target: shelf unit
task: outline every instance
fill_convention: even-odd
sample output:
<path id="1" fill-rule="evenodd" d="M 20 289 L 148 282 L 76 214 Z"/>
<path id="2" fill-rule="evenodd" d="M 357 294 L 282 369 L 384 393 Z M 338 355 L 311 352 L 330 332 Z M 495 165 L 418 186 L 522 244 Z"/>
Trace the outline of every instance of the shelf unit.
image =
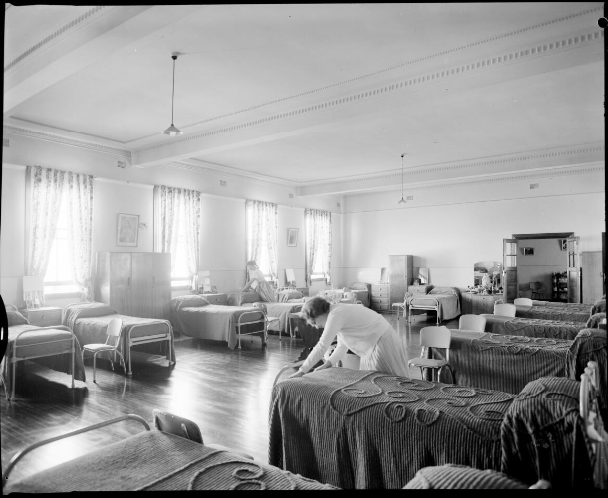
<path id="1" fill-rule="evenodd" d="M 562 272 L 552 272 L 552 301 L 557 302 L 568 302 L 568 275 L 566 271 Z"/>

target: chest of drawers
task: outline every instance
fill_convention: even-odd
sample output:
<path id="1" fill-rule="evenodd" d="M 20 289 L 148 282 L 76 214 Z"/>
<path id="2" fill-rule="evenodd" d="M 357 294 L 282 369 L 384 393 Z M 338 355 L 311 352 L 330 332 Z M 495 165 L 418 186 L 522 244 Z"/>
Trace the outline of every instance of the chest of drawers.
<path id="1" fill-rule="evenodd" d="M 221 305 L 227 305 L 227 294 L 223 293 L 215 293 L 213 294 L 202 294 L 202 297 L 206 299 L 210 304 Z"/>
<path id="2" fill-rule="evenodd" d="M 428 293 L 433 287 L 433 285 L 429 284 L 423 284 L 421 285 L 412 285 L 408 286 L 408 292 L 410 292 L 416 294 L 428 294 Z"/>
<path id="3" fill-rule="evenodd" d="M 462 292 L 462 305 L 461 310 L 462 314 L 492 314 L 494 310 L 494 305 L 496 301 L 505 299 L 503 294 L 493 294 L 489 295 L 479 294 L 474 294 L 467 292 Z"/>
<path id="4" fill-rule="evenodd" d="M 62 321 L 62 309 L 58 307 L 40 307 L 42 308 L 26 309 L 20 310 L 21 314 L 28 320 L 30 324 L 42 327 L 57 325 L 61 325 Z"/>
<path id="5" fill-rule="evenodd" d="M 378 311 L 390 311 L 389 296 L 389 284 L 387 283 L 385 284 L 372 284 L 371 289 L 371 309 Z"/>

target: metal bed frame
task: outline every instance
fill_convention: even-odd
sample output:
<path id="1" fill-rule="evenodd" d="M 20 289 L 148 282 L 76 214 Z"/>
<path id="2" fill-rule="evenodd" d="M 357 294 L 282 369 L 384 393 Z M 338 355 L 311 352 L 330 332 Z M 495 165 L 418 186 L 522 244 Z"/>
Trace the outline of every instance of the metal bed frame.
<path id="1" fill-rule="evenodd" d="M 240 314 L 237 320 L 236 328 L 238 341 L 238 349 L 241 349 L 241 336 L 257 334 L 263 333 L 262 348 L 266 347 L 267 343 L 267 335 L 268 335 L 266 314 L 262 308 L 255 308 L 255 311 L 246 311 Z M 252 325 L 257 323 L 263 324 L 263 329 L 250 332 L 241 332 L 241 327 L 248 325 Z M 256 318 L 245 322 L 243 317 L 249 317 L 252 315 Z M 258 318 L 261 311 L 262 315 L 262 318 Z"/>
<path id="2" fill-rule="evenodd" d="M 131 335 L 134 329 L 136 329 L 148 326 L 148 324 L 135 324 L 130 327 L 126 337 L 126 349 L 125 353 L 126 361 L 126 376 L 132 376 L 131 359 L 131 348 L 134 346 L 148 343 L 168 341 L 168 345 L 166 357 L 170 364 L 174 363 L 171 359 L 171 354 L 173 351 L 171 340 L 173 336 L 172 325 L 168 320 L 158 319 L 149 319 L 154 321 L 164 323 L 168 329 L 167 333 L 132 338 Z M 70 307 L 81 303 L 73 303 L 67 305 L 64 311 L 64 314 Z"/>
<path id="3" fill-rule="evenodd" d="M 12 386 L 10 394 L 1 369 L 0 370 L 0 379 L 5 389 L 5 395 L 8 401 L 15 397 L 16 375 L 17 362 L 37 358 L 53 356 L 60 354 L 71 353 L 72 389 L 75 389 L 75 345 L 76 335 L 70 330 L 71 338 L 61 339 L 36 343 L 32 343 L 25 345 L 20 345 L 16 342 L 24 335 L 31 332 L 39 332 L 41 329 L 33 329 L 20 332 L 13 340 L 13 349 L 10 358 L 6 357 L 2 361 L 8 361 L 12 367 Z M 18 356 L 18 348 L 25 348 L 47 344 L 60 343 L 69 341 L 69 348 L 61 352 L 55 352 L 48 354 L 41 354 L 30 356 Z M 13 305 L 5 305 L 6 310 L 11 310 L 18 311 L 17 307 Z"/>
<path id="4" fill-rule="evenodd" d="M 434 302 L 427 304 L 416 304 L 412 305 L 411 302 L 408 305 L 407 299 L 414 296 L 414 293 L 408 292 L 407 291 L 403 305 L 404 307 L 404 315 L 409 307 L 409 312 L 407 315 L 407 322 L 411 324 L 412 311 L 417 310 L 436 311 L 437 315 L 437 326 L 440 322 L 439 317 L 439 303 L 437 299 L 429 296 L 428 294 L 421 294 L 421 296 L 415 299 L 423 299 L 428 300 Z"/>

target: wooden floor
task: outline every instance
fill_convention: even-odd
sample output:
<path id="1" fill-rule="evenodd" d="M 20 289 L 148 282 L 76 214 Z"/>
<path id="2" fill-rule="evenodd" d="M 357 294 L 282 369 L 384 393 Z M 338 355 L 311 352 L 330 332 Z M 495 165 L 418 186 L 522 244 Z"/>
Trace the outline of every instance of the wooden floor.
<path id="1" fill-rule="evenodd" d="M 114 373 L 108 363 L 98 364 L 97 383 L 93 383 L 92 359 L 85 360 L 87 383 L 78 382 L 75 391 L 70 388 L 70 376 L 27 362 L 17 386 L 17 397 L 9 402 L 3 395 L 0 403 L 1 431 L 0 440 L 2 469 L 6 468 L 13 455 L 32 443 L 124 414 L 133 413 L 140 415 L 152 424 L 152 410 L 156 408 L 187 417 L 199 425 L 206 443 L 216 443 L 245 451 L 264 463 L 268 462 L 268 415 L 272 384 L 276 374 L 283 366 L 296 360 L 303 347 L 303 340 L 269 335 L 267 348 L 262 349 L 259 338 L 243 339 L 241 350 L 231 350 L 223 343 L 200 341 L 186 337 L 176 338 L 176 366 L 166 367 L 166 360 L 141 356 L 134 359 L 133 377 L 127 378 L 119 367 Z M 117 441 L 142 430 L 138 423 L 130 421 L 37 448 L 22 460 L 9 478 L 15 480 Z M 409 359 L 420 355 L 419 331 L 422 327 L 435 324 L 435 317 L 415 316 L 410 324 L 392 314 L 385 314 L 387 319 L 399 333 L 406 346 Z M 442 323 L 452 329 L 457 328 L 457 320 Z M 411 378 L 420 378 L 419 370 L 411 369 Z"/>

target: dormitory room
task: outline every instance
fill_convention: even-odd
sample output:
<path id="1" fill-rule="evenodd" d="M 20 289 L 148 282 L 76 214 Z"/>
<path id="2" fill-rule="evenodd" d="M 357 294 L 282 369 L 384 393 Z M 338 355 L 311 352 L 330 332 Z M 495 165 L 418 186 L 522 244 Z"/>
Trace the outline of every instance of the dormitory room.
<path id="1" fill-rule="evenodd" d="M 4 75 L 0 261 L 1 326 L 0 407 L 2 493 L 91 491 L 275 489 L 512 489 L 595 490 L 608 488 L 608 350 L 606 333 L 605 158 L 605 5 L 600 2 L 108 5 L 5 4 Z"/>

